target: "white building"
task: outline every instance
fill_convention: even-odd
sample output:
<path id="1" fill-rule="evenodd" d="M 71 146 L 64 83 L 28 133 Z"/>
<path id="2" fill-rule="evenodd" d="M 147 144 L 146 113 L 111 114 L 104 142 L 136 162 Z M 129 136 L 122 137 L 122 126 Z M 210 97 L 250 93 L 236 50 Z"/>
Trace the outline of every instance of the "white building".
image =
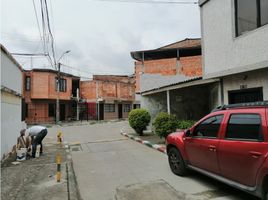
<path id="1" fill-rule="evenodd" d="M 219 104 L 237 103 L 268 100 L 268 0 L 200 0 L 199 2 L 201 13 L 202 47 L 203 63 L 203 79 L 216 78 L 220 78 L 219 91 Z"/>
<path id="2" fill-rule="evenodd" d="M 22 68 L 18 63 L 5 48 L 1 44 L 1 159 L 3 159 L 8 153 L 12 151 L 12 150 L 16 144 L 17 138 L 22 127 L 21 116 L 22 87 Z"/>

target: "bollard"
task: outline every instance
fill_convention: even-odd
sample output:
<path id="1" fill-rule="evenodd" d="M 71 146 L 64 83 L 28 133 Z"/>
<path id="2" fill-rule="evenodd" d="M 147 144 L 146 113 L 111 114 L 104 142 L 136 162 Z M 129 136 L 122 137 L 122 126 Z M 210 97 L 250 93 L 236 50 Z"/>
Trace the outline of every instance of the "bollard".
<path id="1" fill-rule="evenodd" d="M 57 134 L 57 141 L 58 143 L 62 143 L 62 132 L 59 131 Z"/>
<path id="2" fill-rule="evenodd" d="M 57 182 L 60 182 L 61 176 L 61 155 L 59 154 L 57 154 L 56 157 L 57 170 L 56 175 Z"/>

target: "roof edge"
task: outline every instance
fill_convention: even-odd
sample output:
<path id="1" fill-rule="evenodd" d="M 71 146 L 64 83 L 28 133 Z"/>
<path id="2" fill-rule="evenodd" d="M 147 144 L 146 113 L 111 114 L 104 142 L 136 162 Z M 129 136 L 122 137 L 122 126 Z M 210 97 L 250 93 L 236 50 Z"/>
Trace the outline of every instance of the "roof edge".
<path id="1" fill-rule="evenodd" d="M 58 73 L 58 71 L 53 69 L 46 69 L 38 68 L 34 68 L 32 69 L 24 69 L 23 72 L 45 72 L 56 73 L 54 74 Z M 60 74 L 71 77 L 77 78 L 81 78 L 81 77 L 73 75 L 74 74 L 71 74 L 61 71 Z"/>
<path id="2" fill-rule="evenodd" d="M 210 0 L 199 0 L 198 3 L 200 7 L 201 7 L 209 1 Z"/>
<path id="3" fill-rule="evenodd" d="M 18 62 L 11 54 L 7 49 L 6 47 L 5 47 L 1 44 L 0 43 L 1 49 L 9 58 L 20 70 L 21 71 L 23 71 L 23 68 Z"/>

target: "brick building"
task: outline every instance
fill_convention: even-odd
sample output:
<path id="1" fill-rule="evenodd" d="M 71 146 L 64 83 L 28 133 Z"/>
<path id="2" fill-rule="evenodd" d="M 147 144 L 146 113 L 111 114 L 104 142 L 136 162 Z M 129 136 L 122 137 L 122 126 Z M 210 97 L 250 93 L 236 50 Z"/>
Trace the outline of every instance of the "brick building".
<path id="1" fill-rule="evenodd" d="M 138 95 L 141 91 L 140 85 L 141 79 L 142 74 L 154 74 L 161 75 L 164 79 L 168 76 L 183 75 L 189 77 L 203 76 L 202 75 L 201 40 L 199 39 L 187 39 L 171 44 L 166 46 L 152 50 L 131 52 L 132 58 L 136 60 L 135 63 L 135 69 L 136 85 L 135 90 Z"/>
<path id="2" fill-rule="evenodd" d="M 61 73 L 61 77 L 59 83 L 59 94 L 57 93 L 57 71 L 46 69 L 32 69 L 34 70 L 24 71 L 23 76 L 23 92 L 24 96 L 22 108 L 23 116 L 25 119 L 26 123 L 32 124 L 39 123 L 50 123 L 55 122 L 56 112 L 56 100 L 58 95 L 59 95 L 60 105 L 60 121 L 76 119 L 77 113 L 77 101 L 78 93 L 80 85 L 80 78 L 66 73 Z"/>
<path id="3" fill-rule="evenodd" d="M 79 105 L 81 109 L 84 109 L 84 114 L 82 111 L 82 118 L 93 119 L 105 120 L 110 119 L 114 119 L 127 118 L 130 111 L 133 107 L 136 107 L 135 102 L 135 87 L 134 83 L 135 81 L 133 77 L 126 76 L 108 75 L 93 75 L 93 80 L 87 81 L 81 81 L 81 99 L 83 103 Z"/>
<path id="4" fill-rule="evenodd" d="M 201 43 L 201 39 L 186 39 L 181 41 L 153 50 L 131 52 L 132 59 L 135 59 L 135 69 L 136 85 L 135 89 L 136 93 L 136 100 L 140 100 L 141 104 L 141 107 L 148 109 L 153 119 L 157 114 L 159 112 L 167 112 L 175 115 L 180 119 L 197 119 L 209 112 L 215 105 L 215 82 L 218 80 L 202 80 L 202 64 Z"/>

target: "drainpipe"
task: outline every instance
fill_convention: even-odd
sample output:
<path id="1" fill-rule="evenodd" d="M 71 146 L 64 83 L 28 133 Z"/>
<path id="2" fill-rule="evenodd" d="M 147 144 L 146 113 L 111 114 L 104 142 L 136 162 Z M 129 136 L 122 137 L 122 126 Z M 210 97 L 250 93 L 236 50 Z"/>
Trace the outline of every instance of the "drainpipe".
<path id="1" fill-rule="evenodd" d="M 144 52 L 142 52 L 142 73 L 144 73 Z"/>
<path id="2" fill-rule="evenodd" d="M 224 105 L 224 89 L 223 82 L 223 78 L 221 78 L 220 81 L 220 105 Z"/>
<path id="3" fill-rule="evenodd" d="M 77 96 L 76 94 L 77 98 L 77 117 L 76 115 L 78 121 L 79 119 L 79 111 L 80 113 L 79 104 L 79 89 L 78 87 L 76 93 L 77 91 Z"/>
<path id="4" fill-rule="evenodd" d="M 100 114 L 99 107 L 99 88 L 98 81 L 96 81 L 96 90 L 97 104 L 97 111 L 98 111 L 97 116 L 98 122 L 100 118 L 99 115 Z"/>
<path id="5" fill-rule="evenodd" d="M 179 49 L 177 49 L 177 53 L 176 66 L 176 74 L 179 74 L 179 70 L 180 64 L 179 59 L 180 61 L 180 54 Z"/>
<path id="6" fill-rule="evenodd" d="M 170 113 L 170 92 L 171 91 L 167 90 L 167 111 L 169 115 Z"/>

